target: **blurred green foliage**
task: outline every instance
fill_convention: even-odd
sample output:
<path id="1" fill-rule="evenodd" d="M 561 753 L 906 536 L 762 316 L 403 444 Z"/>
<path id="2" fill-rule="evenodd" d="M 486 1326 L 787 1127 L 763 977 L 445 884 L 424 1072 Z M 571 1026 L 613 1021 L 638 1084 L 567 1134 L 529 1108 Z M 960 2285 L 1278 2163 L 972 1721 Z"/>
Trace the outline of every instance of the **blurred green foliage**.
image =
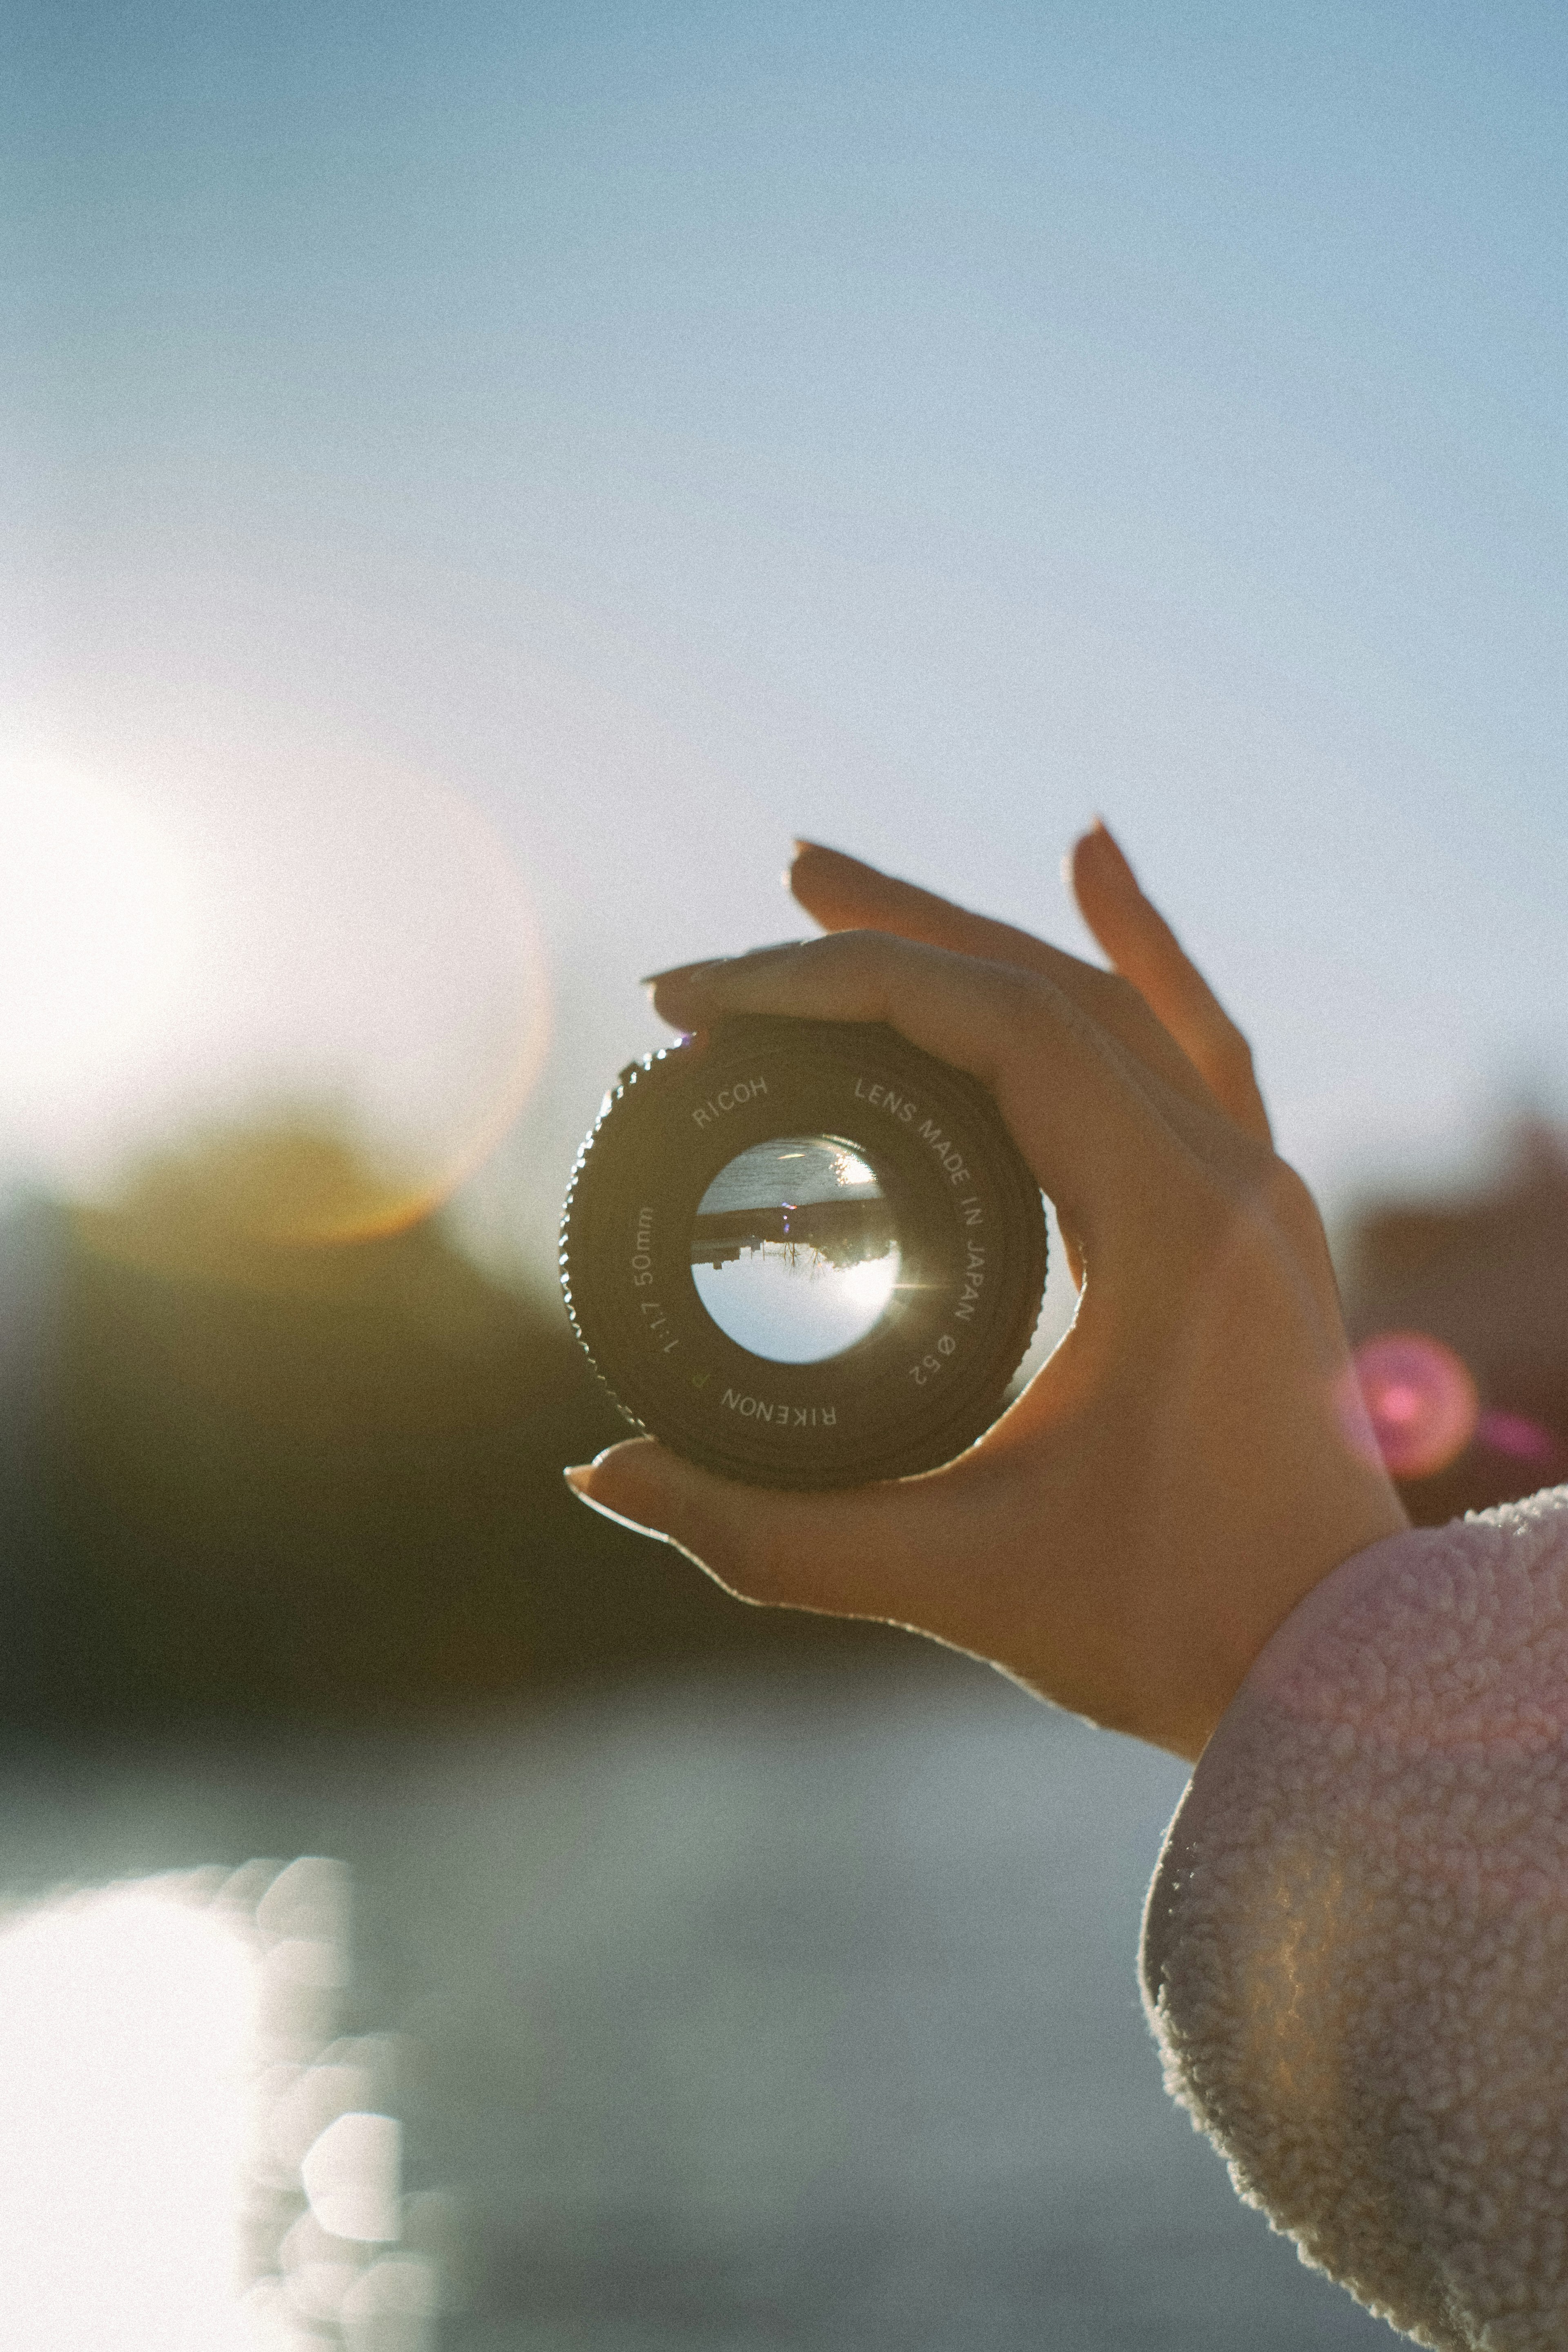
<path id="1" fill-rule="evenodd" d="M 628 1432 L 595 1381 L 555 1300 L 521 1297 L 486 1279 L 429 1223 L 331 1247 L 282 1244 L 225 1211 L 255 1192 L 231 1184 L 233 1142 L 219 1151 L 153 1169 L 117 1213 L 58 1218 L 30 1436 L 18 1474 L 32 1491 L 25 1541 L 14 1537 L 2 1679 L 12 1716 L 102 1724 L 292 1717 L 346 1719 L 500 1701 L 544 1685 L 688 1665 L 893 1648 L 889 1633 L 738 1605 L 679 1553 L 624 1531 L 572 1499 L 560 1471 Z"/>

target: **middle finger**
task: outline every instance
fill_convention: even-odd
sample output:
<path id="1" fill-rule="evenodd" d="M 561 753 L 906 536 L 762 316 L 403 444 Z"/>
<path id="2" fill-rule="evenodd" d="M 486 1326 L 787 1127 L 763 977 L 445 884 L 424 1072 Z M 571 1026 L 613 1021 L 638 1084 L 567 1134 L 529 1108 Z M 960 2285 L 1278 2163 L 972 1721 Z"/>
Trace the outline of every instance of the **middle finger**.
<path id="1" fill-rule="evenodd" d="M 834 849 L 801 842 L 787 878 L 798 901 L 826 930 L 874 929 L 987 961 L 1014 965 L 1047 979 L 1067 994 L 1149 1070 L 1194 1104 L 1212 1110 L 1215 1098 L 1197 1069 L 1131 983 L 1011 925 L 981 916 Z"/>

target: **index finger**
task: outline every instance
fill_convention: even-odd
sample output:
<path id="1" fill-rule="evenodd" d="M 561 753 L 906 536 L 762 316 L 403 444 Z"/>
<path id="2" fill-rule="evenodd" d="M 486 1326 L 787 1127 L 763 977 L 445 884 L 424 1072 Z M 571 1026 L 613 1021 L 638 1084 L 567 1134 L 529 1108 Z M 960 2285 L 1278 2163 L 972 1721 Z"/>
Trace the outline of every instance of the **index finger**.
<path id="1" fill-rule="evenodd" d="M 662 1017 L 687 1030 L 704 1027 L 725 1014 L 766 1013 L 842 1022 L 885 1022 L 922 1048 L 984 1083 L 1038 1180 L 1088 1244 L 1111 1229 L 1135 1227 L 1149 1241 L 1170 1228 L 1174 1190 L 1201 1173 L 1201 1161 L 1136 1079 L 1136 1064 L 1076 1000 L 1046 975 L 869 930 L 843 933 L 658 976 L 654 1003 Z"/>

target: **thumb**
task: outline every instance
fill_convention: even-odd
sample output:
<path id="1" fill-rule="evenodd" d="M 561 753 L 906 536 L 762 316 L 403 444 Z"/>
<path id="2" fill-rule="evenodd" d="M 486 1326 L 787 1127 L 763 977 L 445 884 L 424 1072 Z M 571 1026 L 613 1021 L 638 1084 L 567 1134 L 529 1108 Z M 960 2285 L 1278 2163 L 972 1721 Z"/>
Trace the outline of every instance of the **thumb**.
<path id="1" fill-rule="evenodd" d="M 852 1494 L 788 1493 L 742 1485 L 697 1466 L 649 1438 L 616 1444 L 587 1465 L 571 1467 L 563 1474 L 575 1494 L 589 1507 L 629 1528 L 672 1542 L 734 1594 L 760 1604 L 796 1607 L 838 1614 L 884 1616 L 889 1609 L 888 1558 L 863 1522 L 879 1512 L 876 1497 L 894 1490 L 869 1488 Z"/>

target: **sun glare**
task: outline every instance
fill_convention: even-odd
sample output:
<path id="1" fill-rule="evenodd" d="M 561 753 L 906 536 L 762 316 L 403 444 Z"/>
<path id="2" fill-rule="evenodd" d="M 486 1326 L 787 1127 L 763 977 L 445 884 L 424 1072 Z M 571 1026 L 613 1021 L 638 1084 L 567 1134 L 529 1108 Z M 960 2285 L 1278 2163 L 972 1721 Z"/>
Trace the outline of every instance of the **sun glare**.
<path id="1" fill-rule="evenodd" d="M 479 1162 L 521 1107 L 542 1064 L 548 1034 L 548 990 L 536 921 L 516 866 L 492 828 L 461 794 L 437 781 L 342 757 L 308 761 L 229 749 L 201 763 L 188 747 L 160 766 L 142 746 L 112 782 L 15 748 L 0 772 L 0 1178 L 22 1176 L 100 1206 L 131 1192 L 186 1227 L 215 1212 L 268 1241 L 325 1241 L 398 1225 L 447 1195 Z"/>
<path id="2" fill-rule="evenodd" d="M 89 778 L 35 764 L 0 772 L 0 1120 L 7 1154 L 46 1160 L 76 1139 L 84 1104 L 119 1105 L 158 1055 L 161 1033 L 191 971 L 194 939 L 191 873 L 176 842 L 144 806 Z"/>

